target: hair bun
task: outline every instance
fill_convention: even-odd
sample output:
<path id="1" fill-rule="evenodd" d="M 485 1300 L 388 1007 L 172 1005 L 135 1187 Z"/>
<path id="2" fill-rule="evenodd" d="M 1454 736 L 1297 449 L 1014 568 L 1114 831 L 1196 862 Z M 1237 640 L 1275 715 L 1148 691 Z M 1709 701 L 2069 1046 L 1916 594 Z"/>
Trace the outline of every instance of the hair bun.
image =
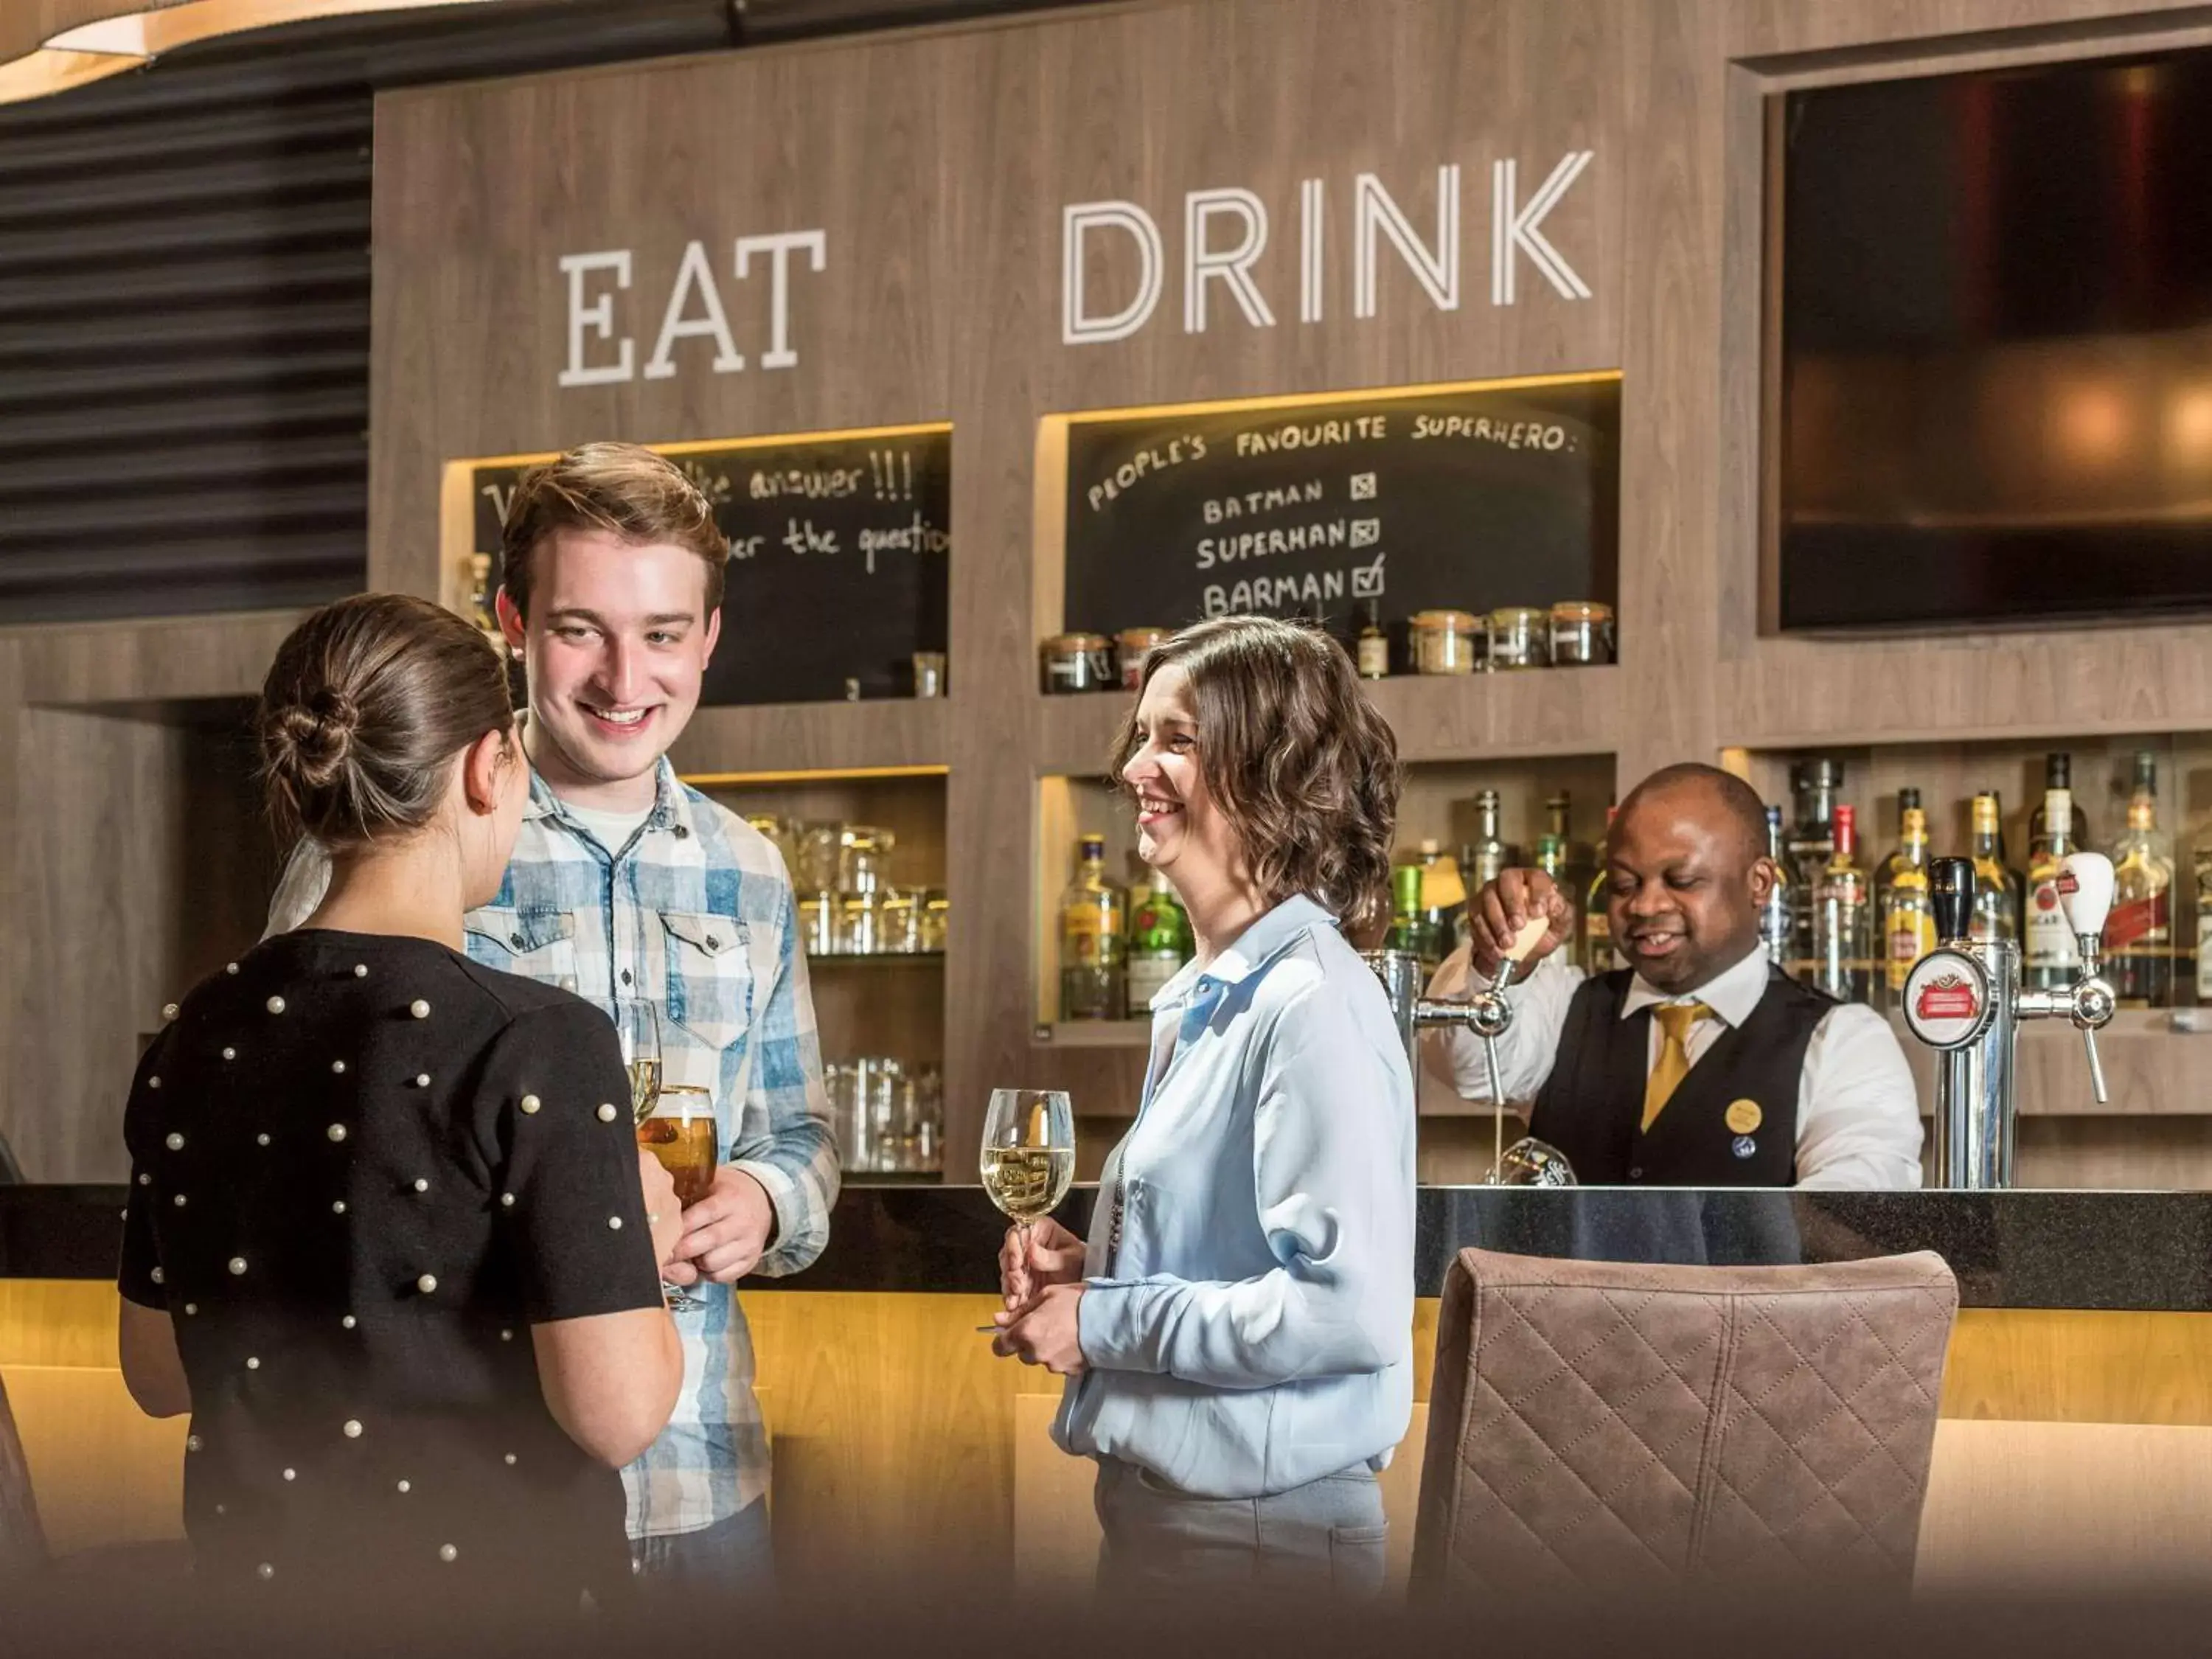
<path id="1" fill-rule="evenodd" d="M 276 725 L 288 767 L 299 784 L 311 789 L 320 789 L 336 780 L 349 756 L 361 714 L 352 697 L 335 687 L 322 687 L 303 702 L 282 710 Z"/>

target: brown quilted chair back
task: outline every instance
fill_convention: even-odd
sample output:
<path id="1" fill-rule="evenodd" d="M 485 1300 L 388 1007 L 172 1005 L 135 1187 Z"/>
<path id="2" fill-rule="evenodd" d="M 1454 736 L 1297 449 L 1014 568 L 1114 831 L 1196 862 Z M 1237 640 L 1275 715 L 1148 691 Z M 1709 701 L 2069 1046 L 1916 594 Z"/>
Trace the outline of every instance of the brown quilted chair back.
<path id="1" fill-rule="evenodd" d="M 1782 1267 L 1671 1267 L 1529 1258 L 1468 1249 L 1457 1257 L 1444 1286 L 1413 1558 L 1416 1596 L 1583 1587 L 1610 1594 L 1808 1582 L 1827 1592 L 1851 1586 L 1909 1589 L 1957 1287 L 1948 1267 L 1932 1252 L 1830 1265 Z"/>

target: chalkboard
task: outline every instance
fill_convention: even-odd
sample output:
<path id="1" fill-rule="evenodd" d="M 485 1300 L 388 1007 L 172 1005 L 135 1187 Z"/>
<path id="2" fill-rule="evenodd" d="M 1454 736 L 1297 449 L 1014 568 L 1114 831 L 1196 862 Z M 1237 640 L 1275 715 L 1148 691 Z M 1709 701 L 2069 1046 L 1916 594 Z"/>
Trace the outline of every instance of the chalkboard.
<path id="1" fill-rule="evenodd" d="M 865 698 L 912 696 L 914 653 L 945 651 L 951 432 L 942 428 L 764 444 L 751 441 L 671 454 L 714 503 L 718 525 L 731 538 L 720 638 L 702 690 L 704 705 L 745 705 L 845 699 L 850 679 Z M 495 586 L 501 577 L 501 525 L 525 465 L 473 469 L 475 550 L 492 556 Z"/>
<path id="2" fill-rule="evenodd" d="M 1483 610 L 1575 599 L 1617 603 L 1620 380 L 1610 374 L 1548 385 L 1439 390 L 1266 408 L 1071 422 L 1068 431 L 1065 627 L 1109 635 L 1132 626 L 1180 627 L 1212 614 L 1316 615 L 1342 632 L 1362 599 L 1376 598 L 1387 627 L 1425 609 Z"/>

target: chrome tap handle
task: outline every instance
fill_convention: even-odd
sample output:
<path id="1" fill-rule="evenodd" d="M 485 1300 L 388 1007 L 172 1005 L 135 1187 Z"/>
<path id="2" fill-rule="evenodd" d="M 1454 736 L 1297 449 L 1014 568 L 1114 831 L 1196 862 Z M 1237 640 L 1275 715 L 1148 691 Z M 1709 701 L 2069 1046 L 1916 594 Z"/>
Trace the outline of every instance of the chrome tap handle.
<path id="1" fill-rule="evenodd" d="M 2090 1071 L 2094 1100 L 2100 1104 L 2107 1103 L 2109 1098 L 2106 1079 L 2101 1066 L 2095 1041 L 2095 1031 L 2094 1026 L 2085 1025 L 2081 1029 Z"/>
<path id="2" fill-rule="evenodd" d="M 1480 1036 L 1486 1070 L 1490 1099 L 1494 1113 L 1503 1114 L 1504 1095 L 1501 1073 L 1498 1063 L 1495 1037 L 1486 1033 Z M 2101 1101 L 2103 1097 L 2101 1092 L 2098 1097 Z"/>

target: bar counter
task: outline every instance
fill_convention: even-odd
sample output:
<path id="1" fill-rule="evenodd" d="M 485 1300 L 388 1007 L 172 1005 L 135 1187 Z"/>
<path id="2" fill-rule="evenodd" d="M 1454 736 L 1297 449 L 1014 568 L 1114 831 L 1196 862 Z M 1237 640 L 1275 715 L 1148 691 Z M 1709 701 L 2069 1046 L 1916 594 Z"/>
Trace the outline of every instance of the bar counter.
<path id="1" fill-rule="evenodd" d="M 2009 1191 L 1806 1192 L 1765 1189 L 1420 1188 L 1416 1246 L 1417 1293 L 1435 1297 L 1455 1252 L 1469 1245 L 1540 1256 L 1711 1265 L 1792 1265 L 1934 1249 L 1953 1267 L 1966 1308 L 2212 1312 L 2212 1192 Z M 996 1289 L 995 1255 L 1006 1224 L 979 1187 L 854 1181 L 845 1183 L 825 1255 L 801 1276 L 747 1281 L 745 1293 L 868 1292 L 991 1295 Z M 113 1273 L 126 1189 L 118 1185 L 0 1187 L 0 1279 L 105 1279 Z M 1095 1188 L 1074 1189 L 1056 1214 L 1079 1233 L 1087 1228 Z"/>
<path id="2" fill-rule="evenodd" d="M 1434 1188 L 1419 1193 L 1414 1419 L 1383 1483 L 1397 1571 L 1406 1565 L 1434 1358 L 1437 1294 L 1454 1251 L 1468 1244 L 1534 1255 L 1711 1264 L 1820 1262 L 1933 1249 L 1954 1267 L 1963 1301 L 1949 1352 L 1921 1558 L 1923 1577 L 1949 1585 L 2075 1576 L 2100 1589 L 2202 1568 L 2175 1540 L 2198 1538 L 2212 1506 L 2212 1193 L 2065 1191 L 1845 1193 Z M 796 1575 L 848 1575 L 856 1562 L 890 1583 L 924 1588 L 950 1574 L 1013 1575 L 1023 1585 L 1064 1589 L 1085 1575 L 1096 1541 L 1087 1464 L 1062 1455 L 1048 1438 L 1060 1380 L 993 1355 L 980 1325 L 996 1310 L 994 1256 L 1006 1224 L 979 1188 L 853 1181 L 844 1187 L 826 1253 L 806 1273 L 741 1285 L 772 1443 L 775 1542 L 780 1565 Z M 0 1188 L 0 1371 L 19 1420 L 50 1540 L 60 1550 L 178 1537 L 185 1419 L 153 1423 L 135 1412 L 116 1368 L 113 1270 L 125 1189 L 108 1186 Z M 1096 1192 L 1078 1188 L 1057 1213 L 1080 1231 Z"/>

